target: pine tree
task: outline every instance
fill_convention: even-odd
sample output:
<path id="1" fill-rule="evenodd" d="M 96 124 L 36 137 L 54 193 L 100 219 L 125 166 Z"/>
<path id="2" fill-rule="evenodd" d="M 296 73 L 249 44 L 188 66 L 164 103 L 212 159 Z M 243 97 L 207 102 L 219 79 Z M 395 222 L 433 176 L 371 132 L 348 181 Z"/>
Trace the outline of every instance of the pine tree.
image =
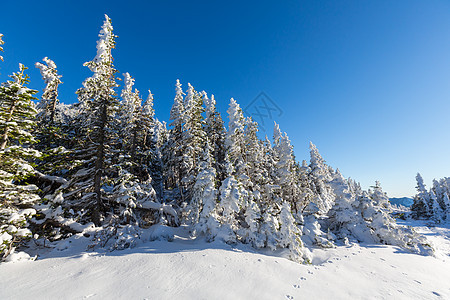
<path id="1" fill-rule="evenodd" d="M 239 212 L 242 206 L 242 202 L 241 189 L 238 182 L 233 174 L 234 170 L 233 166 L 229 160 L 227 154 L 225 158 L 226 178 L 222 182 L 218 192 L 220 193 L 219 200 L 219 205 L 220 221 L 222 225 L 222 234 L 221 238 L 228 242 L 236 242 L 237 238 L 236 233 L 239 228 L 239 224 L 237 218 Z"/>
<path id="2" fill-rule="evenodd" d="M 27 68 L 20 64 L 20 70 L 11 76 L 12 80 L 2 83 L 0 87 L 0 197 L 0 256 L 4 258 L 14 251 L 15 247 L 19 245 L 23 239 L 31 236 L 31 231 L 27 228 L 27 219 L 36 213 L 33 207 L 41 198 L 37 195 L 38 189 L 35 185 L 27 184 L 27 179 L 35 173 L 31 161 L 40 156 L 39 152 L 29 147 L 35 141 L 30 131 L 35 125 L 34 119 L 36 114 L 33 101 L 37 99 L 32 96 L 38 92 L 26 87 L 28 76 L 23 73 Z"/>
<path id="3" fill-rule="evenodd" d="M 306 260 L 306 262 L 310 262 L 310 258 L 308 254 L 308 250 L 304 248 L 301 239 L 301 232 L 295 223 L 295 221 L 292 215 L 290 206 L 287 201 L 283 201 L 282 206 L 279 217 L 280 221 L 280 225 L 278 242 L 278 246 L 282 248 L 289 248 L 289 258 L 294 261 L 302 262 Z"/>
<path id="4" fill-rule="evenodd" d="M 328 167 L 322 157 L 319 153 L 316 146 L 312 143 L 310 143 L 310 163 L 311 175 L 313 190 L 316 195 L 315 204 L 320 208 L 320 213 L 325 214 L 331 207 L 334 201 L 331 189 L 328 184 L 332 178 Z"/>
<path id="5" fill-rule="evenodd" d="M 41 122 L 46 123 L 52 125 L 55 121 L 55 114 L 57 106 L 59 102 L 58 97 L 58 86 L 62 83 L 60 79 L 62 76 L 58 74 L 56 63 L 47 57 L 42 60 L 46 63 L 44 64 L 37 62 L 35 65 L 40 71 L 42 77 L 46 86 L 41 97 L 41 100 L 37 108 L 39 112 L 37 117 Z"/>
<path id="6" fill-rule="evenodd" d="M 429 207 L 431 207 L 431 217 L 436 223 L 440 223 L 443 219 L 443 212 L 441 207 L 438 201 L 438 199 L 434 191 L 431 191 L 430 194 L 430 203 Z"/>
<path id="7" fill-rule="evenodd" d="M 445 216 L 444 216 L 446 221 L 449 222 L 450 222 L 450 199 L 447 192 L 445 192 L 444 195 L 444 199 L 443 201 L 445 205 L 445 211 L 444 209 Z"/>
<path id="8" fill-rule="evenodd" d="M 183 151 L 181 169 L 181 182 L 185 190 L 184 196 L 187 203 L 189 203 L 192 197 L 192 189 L 197 173 L 198 169 L 197 167 L 204 147 L 206 135 L 204 131 L 204 119 L 202 115 L 204 111 L 203 106 L 203 96 L 193 89 L 192 85 L 188 84 L 188 89 L 184 104 L 186 111 L 184 115 L 185 119 L 183 126 L 182 141 Z"/>
<path id="9" fill-rule="evenodd" d="M 179 193 L 179 195 L 171 195 L 179 202 L 184 202 L 181 186 L 181 182 L 182 176 L 181 172 L 182 154 L 183 156 L 182 139 L 184 122 L 185 116 L 184 118 L 185 111 L 183 101 L 183 96 L 184 94 L 179 80 L 176 81 L 176 95 L 170 113 L 170 119 L 172 122 L 168 125 L 172 127 L 169 131 L 169 136 L 167 141 L 163 148 L 164 176 L 166 179 L 166 186 L 170 191 L 176 189 Z"/>
<path id="10" fill-rule="evenodd" d="M 190 206 L 191 206 L 190 218 L 194 228 L 195 234 L 202 234 L 206 236 L 208 240 L 212 240 L 218 234 L 219 226 L 217 210 L 218 192 L 215 182 L 216 175 L 212 155 L 213 150 L 210 146 L 208 139 L 203 153 L 202 158 L 199 164 L 199 169 L 193 189 L 192 198 Z"/>
<path id="11" fill-rule="evenodd" d="M 416 190 L 417 188 L 417 193 L 414 198 L 414 202 L 411 208 L 412 214 L 413 217 L 417 219 L 422 218 L 429 218 L 431 215 L 431 213 L 429 205 L 430 200 L 430 196 L 426 188 L 420 173 L 417 173 L 416 178 L 417 183 Z"/>
<path id="12" fill-rule="evenodd" d="M 85 215 L 97 225 L 101 224 L 106 212 L 110 210 L 108 198 L 112 191 L 108 184 L 108 177 L 113 164 L 111 155 L 117 140 L 117 123 L 115 117 L 119 104 L 115 90 L 117 86 L 115 74 L 117 72 L 113 64 L 113 59 L 111 51 L 115 48 L 115 37 L 110 18 L 105 14 L 105 20 L 99 35 L 100 39 L 97 43 L 97 55 L 93 60 L 84 64 L 94 73 L 92 77 L 85 80 L 82 87 L 77 91 L 81 112 L 77 119 L 78 123 L 78 150 L 74 154 L 81 162 L 77 172 L 73 175 L 64 198 L 71 201 L 67 204 L 83 211 L 83 215 Z"/>
<path id="13" fill-rule="evenodd" d="M 369 191 L 368 196 L 360 201 L 360 209 L 361 215 L 365 222 L 364 223 L 368 228 L 373 239 L 377 243 L 395 245 L 412 252 L 424 255 L 432 255 L 434 251 L 425 238 L 414 231 L 414 229 L 397 225 L 395 220 L 390 215 L 391 211 L 387 194 L 383 192 L 379 182 L 376 182 L 375 186 Z"/>
<path id="14" fill-rule="evenodd" d="M 206 115 L 205 120 L 205 130 L 206 136 L 210 142 L 211 146 L 213 150 L 212 154 L 214 161 L 214 166 L 216 170 L 217 180 L 221 181 L 226 178 L 224 178 L 225 170 L 224 171 L 225 149 L 225 142 L 226 132 L 222 118 L 216 107 L 216 102 L 213 94 L 209 100 L 205 92 L 203 93 L 204 102 L 206 107 L 205 110 Z"/>
<path id="15" fill-rule="evenodd" d="M 279 185 L 281 190 L 281 197 L 284 201 L 288 201 L 294 211 L 294 214 L 297 214 L 297 202 L 299 198 L 299 190 L 296 181 L 295 159 L 293 153 L 293 148 L 286 133 L 282 134 L 279 128 L 279 125 L 275 123 L 274 130 L 274 144 L 273 148 L 276 161 L 274 178 L 275 176 L 275 184 Z"/>

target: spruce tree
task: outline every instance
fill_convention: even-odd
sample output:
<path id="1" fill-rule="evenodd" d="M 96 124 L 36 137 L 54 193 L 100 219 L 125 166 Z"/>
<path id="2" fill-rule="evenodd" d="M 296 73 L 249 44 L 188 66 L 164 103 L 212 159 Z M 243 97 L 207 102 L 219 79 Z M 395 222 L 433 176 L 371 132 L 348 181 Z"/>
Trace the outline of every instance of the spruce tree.
<path id="1" fill-rule="evenodd" d="M 219 226 L 217 210 L 218 196 L 218 192 L 215 181 L 216 180 L 216 176 L 212 154 L 213 150 L 210 146 L 208 139 L 201 159 L 199 163 L 199 167 L 198 174 L 196 178 L 192 193 L 192 198 L 190 206 L 190 220 L 194 227 L 194 231 L 196 235 L 201 234 L 205 235 L 208 240 L 212 240 L 218 234 Z"/>
<path id="2" fill-rule="evenodd" d="M 412 214 L 413 217 L 417 219 L 424 218 L 429 218 L 431 215 L 431 207 L 429 207 L 430 197 L 429 193 L 426 189 L 422 176 L 418 173 L 417 172 L 416 179 L 417 183 L 416 190 L 417 188 L 417 193 L 414 197 L 414 202 L 411 208 Z"/>
<path id="3" fill-rule="evenodd" d="M 312 188 L 316 196 L 315 203 L 318 207 L 321 214 L 326 214 L 333 204 L 334 199 L 332 193 L 331 188 L 328 183 L 332 180 L 329 168 L 320 154 L 316 146 L 310 141 L 310 164 L 312 184 Z"/>
<path id="4" fill-rule="evenodd" d="M 166 181 L 166 187 L 172 194 L 172 198 L 176 199 L 178 203 L 184 202 L 181 183 L 182 177 L 181 167 L 183 152 L 183 147 L 182 143 L 183 139 L 183 129 L 185 117 L 184 118 L 185 112 L 183 100 L 183 95 L 184 95 L 180 81 L 177 80 L 175 89 L 176 93 L 170 113 L 170 119 L 172 122 L 168 125 L 171 127 L 167 141 L 163 147 L 164 176 Z"/>
<path id="5" fill-rule="evenodd" d="M 0 87 L 0 209 L 0 257 L 4 258 L 13 251 L 23 240 L 31 235 L 31 231 L 27 227 L 27 219 L 36 213 L 32 206 L 40 200 L 37 186 L 28 184 L 28 180 L 35 172 L 31 162 L 40 156 L 39 152 L 29 147 L 35 140 L 30 132 L 35 125 L 34 119 L 36 114 L 33 101 L 37 91 L 27 88 L 28 76 L 24 72 L 27 68 L 20 64 L 19 71 L 11 76 L 12 80 L 2 83 Z"/>
<path id="6" fill-rule="evenodd" d="M 182 136 L 182 151 L 181 174 L 180 174 L 182 186 L 184 187 L 184 200 L 189 204 L 192 197 L 192 189 L 198 170 L 198 164 L 204 148 L 206 135 L 204 129 L 205 122 L 202 114 L 204 113 L 203 102 L 203 96 L 194 89 L 192 85 L 188 84 L 188 91 L 184 103 L 186 111 L 184 115 L 184 120 Z"/>
<path id="7" fill-rule="evenodd" d="M 97 43 L 97 55 L 93 60 L 84 64 L 94 73 L 92 77 L 86 79 L 82 87 L 77 92 L 81 111 L 77 119 L 78 134 L 77 138 L 78 150 L 74 154 L 80 162 L 79 170 L 73 175 L 66 193 L 64 197 L 70 200 L 68 204 L 82 211 L 82 214 L 97 225 L 101 225 L 107 211 L 112 211 L 108 199 L 112 191 L 108 183 L 112 166 L 112 153 L 117 142 L 117 122 L 115 116 L 119 104 L 115 90 L 117 86 L 115 73 L 117 72 L 113 64 L 112 50 L 115 46 L 115 37 L 110 18 L 105 14 L 105 20 L 99 35 L 100 39 Z"/>
<path id="8" fill-rule="evenodd" d="M 37 62 L 35 65 L 40 71 L 42 77 L 46 85 L 42 94 L 40 103 L 37 107 L 39 112 L 37 118 L 42 122 L 50 125 L 55 122 L 55 114 L 57 106 L 59 102 L 58 97 L 58 86 L 62 83 L 60 79 L 62 76 L 58 74 L 56 63 L 47 57 L 42 60 L 46 63 L 44 64 Z"/>
<path id="9" fill-rule="evenodd" d="M 225 142 L 226 132 L 222 118 L 216 107 L 216 102 L 213 94 L 209 100 L 205 92 L 203 95 L 205 106 L 205 130 L 206 136 L 210 142 L 213 151 L 212 154 L 214 161 L 214 165 L 216 172 L 217 180 L 222 181 L 224 178 L 225 171 L 224 167 L 225 153 Z"/>

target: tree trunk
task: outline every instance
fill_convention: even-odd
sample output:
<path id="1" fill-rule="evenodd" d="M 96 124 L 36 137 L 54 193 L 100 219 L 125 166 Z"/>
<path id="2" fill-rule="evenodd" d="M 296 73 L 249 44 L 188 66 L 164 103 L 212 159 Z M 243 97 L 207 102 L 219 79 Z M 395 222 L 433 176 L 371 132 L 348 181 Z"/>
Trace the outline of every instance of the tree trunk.
<path id="1" fill-rule="evenodd" d="M 93 221 L 97 226 L 101 225 L 101 217 L 104 212 L 104 205 L 102 199 L 101 188 L 104 163 L 104 158 L 105 128 L 107 120 L 107 108 L 105 103 L 103 103 L 101 108 L 100 115 L 100 119 L 98 131 L 98 136 L 97 157 L 95 167 L 94 187 L 94 191 L 96 195 L 97 203 L 97 209 L 93 213 Z"/>

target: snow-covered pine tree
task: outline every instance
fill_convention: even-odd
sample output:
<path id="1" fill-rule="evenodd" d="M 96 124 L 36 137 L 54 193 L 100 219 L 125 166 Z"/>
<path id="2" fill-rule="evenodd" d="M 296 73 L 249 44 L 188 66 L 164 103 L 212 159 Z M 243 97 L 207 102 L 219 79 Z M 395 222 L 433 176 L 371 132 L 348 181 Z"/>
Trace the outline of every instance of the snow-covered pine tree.
<path id="1" fill-rule="evenodd" d="M 242 205 L 241 187 L 235 177 L 233 165 L 228 158 L 228 154 L 226 154 L 225 160 L 226 178 L 223 180 L 219 189 L 219 200 L 218 211 L 220 215 L 221 233 L 218 237 L 222 239 L 226 242 L 236 242 L 237 238 L 236 234 L 239 228 L 239 223 L 237 219 L 238 213 L 240 212 Z"/>
<path id="2" fill-rule="evenodd" d="M 433 190 L 431 190 L 430 193 L 430 200 L 429 207 L 431 207 L 431 218 L 434 222 L 438 223 L 442 222 L 444 216 L 443 215 L 443 211 L 438 201 L 438 197 L 437 196 Z"/>
<path id="3" fill-rule="evenodd" d="M 181 172 L 181 168 L 183 152 L 183 144 L 182 146 L 184 120 L 185 111 L 183 101 L 183 95 L 184 95 L 180 81 L 177 80 L 175 89 L 176 93 L 170 113 L 170 120 L 172 121 L 169 125 L 171 127 L 167 141 L 162 150 L 163 150 L 164 175 L 166 182 L 166 187 L 172 194 L 172 198 L 177 200 L 178 203 L 184 202 L 181 184 L 182 175 Z"/>
<path id="4" fill-rule="evenodd" d="M 343 240 L 345 243 L 354 236 L 358 226 L 361 231 L 357 232 L 358 237 L 368 230 L 361 224 L 363 224 L 360 212 L 354 207 L 356 196 L 352 192 L 351 184 L 343 178 L 338 169 L 331 183 L 335 197 L 335 201 L 332 207 L 328 212 L 328 227 L 338 238 Z"/>
<path id="5" fill-rule="evenodd" d="M 77 91 L 81 112 L 77 119 L 78 134 L 77 138 L 78 150 L 73 153 L 79 161 L 79 166 L 76 173 L 72 177 L 68 185 L 64 186 L 66 193 L 63 197 L 69 200 L 66 204 L 82 213 L 82 219 L 93 221 L 96 225 L 100 225 L 104 220 L 106 212 L 111 211 L 108 199 L 112 189 L 108 182 L 113 163 L 111 154 L 117 141 L 117 120 L 115 116 L 119 104 L 115 90 L 118 86 L 116 82 L 116 70 L 113 64 L 113 59 L 111 51 L 115 48 L 115 37 L 110 18 L 105 14 L 105 20 L 99 35 L 99 40 L 97 44 L 97 55 L 93 60 L 84 64 L 94 73 L 92 77 L 87 78 L 83 83 L 83 87 Z"/>
<path id="6" fill-rule="evenodd" d="M 425 238 L 417 233 L 410 227 L 404 227 L 397 224 L 395 220 L 390 216 L 391 210 L 387 194 L 383 192 L 378 181 L 365 197 L 361 197 L 360 199 L 358 208 L 364 221 L 364 225 L 368 228 L 374 242 L 378 243 L 387 244 L 398 246 L 409 251 L 423 255 L 433 255 L 434 251 Z"/>
<path id="7" fill-rule="evenodd" d="M 188 91 L 184 103 L 186 111 L 184 115 L 185 121 L 183 125 L 182 141 L 183 149 L 183 153 L 181 167 L 181 182 L 184 189 L 184 200 L 189 204 L 192 197 L 192 189 L 198 170 L 198 164 L 202 154 L 205 142 L 206 134 L 204 130 L 205 121 L 203 115 L 204 110 L 203 105 L 203 95 L 195 90 L 192 85 L 188 84 Z"/>
<path id="8" fill-rule="evenodd" d="M 204 151 L 198 167 L 199 169 L 192 192 L 192 198 L 190 206 L 190 221 L 192 222 L 194 230 L 194 235 L 204 234 L 208 240 L 213 240 L 219 231 L 219 224 L 217 211 L 218 195 L 218 191 L 216 187 L 216 173 L 212 156 L 213 150 L 210 145 L 207 139 Z"/>
<path id="9" fill-rule="evenodd" d="M 216 175 L 218 180 L 221 181 L 224 179 L 225 169 L 224 171 L 225 149 L 225 142 L 226 132 L 222 118 L 216 107 L 216 102 L 213 94 L 209 100 L 205 92 L 203 95 L 204 99 L 206 116 L 205 119 L 205 132 L 208 139 L 213 150 L 212 154 L 214 161 L 214 166 L 216 170 Z"/>
<path id="10" fill-rule="evenodd" d="M 244 133 L 245 119 L 242 110 L 237 102 L 232 98 L 231 98 L 228 110 L 227 110 L 229 121 L 228 130 L 225 142 L 226 152 L 228 156 L 230 162 L 233 166 L 235 174 L 237 174 L 237 177 L 244 173 L 245 163 L 244 159 L 245 148 Z"/>
<path id="11" fill-rule="evenodd" d="M 445 206 L 444 213 L 444 217 L 447 222 L 450 222 L 450 199 L 447 192 L 445 192 L 443 201 Z"/>
<path id="12" fill-rule="evenodd" d="M 149 172 L 152 178 L 152 184 L 155 189 L 158 198 L 162 203 L 164 200 L 164 179 L 163 172 L 164 168 L 163 163 L 162 148 L 167 139 L 167 130 L 165 124 L 160 122 L 155 116 L 155 112 L 153 106 L 153 95 L 150 90 L 148 90 L 149 94 L 142 108 L 140 117 L 138 120 L 138 127 L 142 129 L 142 142 L 143 155 L 140 162 L 144 164 L 144 159 L 148 165 Z"/>
<path id="13" fill-rule="evenodd" d="M 55 121 L 55 114 L 57 106 L 59 102 L 58 97 L 58 86 L 62 83 L 60 79 L 62 76 L 58 74 L 56 63 L 47 57 L 43 58 L 45 65 L 39 62 L 38 61 L 35 65 L 40 71 L 42 77 L 46 85 L 43 92 L 40 102 L 36 108 L 38 109 L 38 113 L 37 117 L 40 122 L 46 123 L 52 125 Z"/>
<path id="14" fill-rule="evenodd" d="M 416 179 L 417 183 L 416 190 L 417 188 L 417 193 L 414 197 L 414 202 L 412 206 L 411 205 L 412 216 L 417 219 L 428 218 L 431 216 L 431 207 L 429 207 L 430 197 L 430 195 L 426 189 L 422 176 L 418 173 L 417 172 Z"/>
<path id="15" fill-rule="evenodd" d="M 311 170 L 306 161 L 307 160 L 303 160 L 302 165 L 298 168 L 297 177 L 297 184 L 299 191 L 299 196 L 295 204 L 296 206 L 296 211 L 302 214 L 304 213 L 306 214 L 317 213 L 316 209 L 311 209 L 318 206 L 309 204 L 314 203 L 315 196 L 313 190 L 311 189 L 312 185 L 310 174 Z"/>
<path id="16" fill-rule="evenodd" d="M 35 172 L 31 162 L 40 156 L 39 152 L 29 147 L 35 140 L 30 132 L 35 125 L 34 119 L 36 114 L 33 101 L 37 99 L 32 96 L 38 92 L 26 87 L 29 76 L 23 73 L 27 68 L 20 64 L 20 71 L 10 76 L 12 80 L 2 83 L 0 87 L 0 197 L 0 257 L 5 258 L 26 238 L 31 236 L 31 231 L 27 228 L 27 219 L 36 213 L 32 206 L 41 199 L 37 194 L 39 188 L 26 182 Z"/>
<path id="17" fill-rule="evenodd" d="M 273 148 L 274 156 L 276 160 L 274 173 L 274 183 L 280 186 L 280 195 L 283 200 L 288 202 L 293 210 L 294 214 L 298 214 L 297 207 L 297 202 L 299 199 L 299 189 L 296 181 L 296 166 L 293 152 L 293 148 L 286 133 L 281 133 L 279 126 L 276 122 L 274 128 L 274 144 Z"/>
<path id="18" fill-rule="evenodd" d="M 307 262 L 311 262 L 311 257 L 308 250 L 304 247 L 301 238 L 302 233 L 296 224 L 294 218 L 292 214 L 290 205 L 288 201 L 283 201 L 279 217 L 280 229 L 279 227 L 278 246 L 281 248 L 289 248 L 289 258 L 294 261 L 302 262 L 306 261 Z"/>
<path id="19" fill-rule="evenodd" d="M 310 161 L 311 177 L 313 186 L 313 190 L 316 195 L 315 203 L 318 207 L 321 214 L 326 214 L 332 206 L 334 201 L 332 192 L 331 188 L 328 183 L 332 180 L 329 168 L 325 163 L 316 146 L 310 141 Z"/>
<path id="20" fill-rule="evenodd" d="M 241 221 L 242 225 L 239 233 L 241 240 L 252 245 L 257 248 L 265 247 L 265 235 L 260 233 L 261 219 L 262 219 L 261 210 L 262 203 L 265 196 L 266 186 L 269 182 L 269 172 L 264 166 L 265 153 L 264 144 L 257 138 L 258 126 L 257 122 L 253 121 L 251 117 L 245 119 L 244 139 L 245 151 L 243 154 L 245 163 L 243 170 L 243 174 L 240 175 L 239 180 L 242 186 L 243 196 L 243 210 L 244 220 Z"/>

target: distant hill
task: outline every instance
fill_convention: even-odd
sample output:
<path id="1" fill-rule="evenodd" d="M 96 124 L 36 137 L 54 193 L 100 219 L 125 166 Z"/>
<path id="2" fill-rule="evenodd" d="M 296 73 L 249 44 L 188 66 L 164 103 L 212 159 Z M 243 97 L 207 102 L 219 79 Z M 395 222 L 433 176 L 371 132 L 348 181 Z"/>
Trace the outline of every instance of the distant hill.
<path id="1" fill-rule="evenodd" d="M 410 207 L 414 202 L 415 201 L 411 198 L 407 197 L 402 197 L 404 198 L 391 198 L 388 200 L 392 203 L 390 204 L 401 205 L 406 207 Z"/>

